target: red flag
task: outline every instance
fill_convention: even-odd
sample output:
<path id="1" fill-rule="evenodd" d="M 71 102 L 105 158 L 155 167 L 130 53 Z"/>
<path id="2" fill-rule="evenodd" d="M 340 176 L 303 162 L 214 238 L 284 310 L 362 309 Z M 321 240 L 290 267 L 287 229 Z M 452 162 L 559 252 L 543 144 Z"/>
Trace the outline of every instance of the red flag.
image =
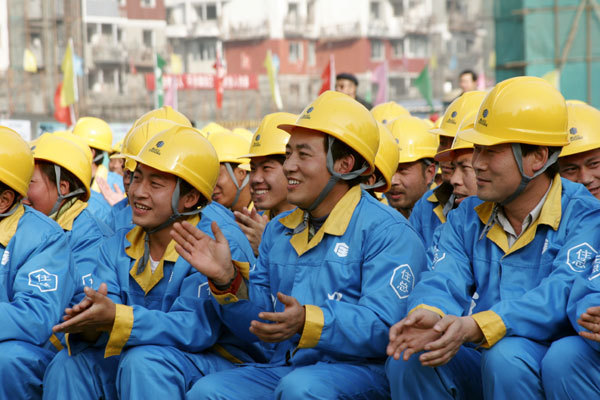
<path id="1" fill-rule="evenodd" d="M 216 57 L 216 61 L 213 67 L 215 70 L 214 85 L 215 89 L 217 109 L 222 109 L 223 91 L 223 82 L 225 74 L 225 69 L 222 63 L 220 51 L 217 48 Z"/>
<path id="2" fill-rule="evenodd" d="M 59 122 L 65 123 L 68 127 L 74 124 L 71 118 L 71 114 L 69 106 L 61 106 L 61 100 L 62 82 L 57 85 L 54 97 L 54 103 L 55 109 L 54 114 L 54 118 Z"/>
<path id="3" fill-rule="evenodd" d="M 323 71 L 321 75 L 322 85 L 319 91 L 319 95 L 328 90 L 335 90 L 335 64 L 334 60 L 333 55 L 330 55 L 330 59 L 328 63 Z"/>

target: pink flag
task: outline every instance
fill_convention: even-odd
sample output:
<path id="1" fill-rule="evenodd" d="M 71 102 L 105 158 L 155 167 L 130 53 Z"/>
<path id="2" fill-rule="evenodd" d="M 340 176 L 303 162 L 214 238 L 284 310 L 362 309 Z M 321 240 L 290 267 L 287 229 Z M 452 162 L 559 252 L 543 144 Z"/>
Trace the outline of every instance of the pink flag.
<path id="1" fill-rule="evenodd" d="M 486 89 L 486 79 L 485 75 L 482 70 L 482 72 L 478 75 L 477 84 L 477 89 L 481 91 L 487 90 Z"/>
<path id="2" fill-rule="evenodd" d="M 176 110 L 178 107 L 178 75 L 172 75 L 166 78 L 168 83 L 166 91 L 165 96 L 164 104 L 170 106 Z"/>
<path id="3" fill-rule="evenodd" d="M 388 71 L 387 62 L 385 61 L 379 65 L 373 72 L 372 82 L 377 83 L 378 89 L 374 104 L 375 105 L 386 102 L 388 97 Z"/>

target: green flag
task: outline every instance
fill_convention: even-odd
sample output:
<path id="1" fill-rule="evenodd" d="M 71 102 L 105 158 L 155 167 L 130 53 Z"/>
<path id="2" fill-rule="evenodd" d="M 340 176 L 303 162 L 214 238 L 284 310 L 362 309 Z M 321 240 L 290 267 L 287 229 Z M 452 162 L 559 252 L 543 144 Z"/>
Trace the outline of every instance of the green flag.
<path id="1" fill-rule="evenodd" d="M 162 107 L 164 103 L 164 97 L 163 78 L 162 80 L 163 74 L 163 70 L 167 63 L 159 54 L 156 54 L 155 60 L 156 59 L 154 75 L 155 75 L 155 104 L 156 108 Z"/>
<path id="2" fill-rule="evenodd" d="M 418 89 L 421 94 L 433 111 L 432 91 L 432 87 L 427 64 L 425 66 L 415 81 L 415 85 Z"/>

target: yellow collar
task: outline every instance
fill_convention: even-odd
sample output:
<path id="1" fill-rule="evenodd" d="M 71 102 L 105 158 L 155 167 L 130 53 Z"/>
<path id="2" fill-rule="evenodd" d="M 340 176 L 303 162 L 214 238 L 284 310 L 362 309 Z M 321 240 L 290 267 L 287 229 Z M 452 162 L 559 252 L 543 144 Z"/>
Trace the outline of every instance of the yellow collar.
<path id="1" fill-rule="evenodd" d="M 559 227 L 562 214 L 561 203 L 562 183 L 558 173 L 554 178 L 549 192 L 543 206 L 540 214 L 537 220 L 533 222 L 509 249 L 506 233 L 496 222 L 489 231 L 486 236 L 500 247 L 507 255 L 527 245 L 534 239 L 538 224 L 549 225 L 555 232 Z M 485 202 L 474 208 L 484 226 L 492 216 L 492 213 L 495 203 L 491 202 Z"/>
<path id="2" fill-rule="evenodd" d="M 17 206 L 17 210 L 11 215 L 5 218 L 0 221 L 0 243 L 3 247 L 7 247 L 10 241 L 16 232 L 20 219 L 23 215 L 25 210 L 23 204 Z"/>
<path id="3" fill-rule="evenodd" d="M 141 274 L 137 275 L 137 265 L 142 257 L 144 252 L 144 244 L 146 233 L 142 227 L 136 225 L 126 236 L 126 238 L 130 244 L 125 250 L 126 254 L 131 258 L 135 260 L 134 264 L 130 270 L 130 275 L 140 286 L 146 294 L 164 277 L 164 262 L 176 262 L 179 256 L 175 249 L 175 241 L 171 240 L 167 246 L 163 256 L 154 273 L 148 264 Z M 200 220 L 199 215 L 194 215 L 186 220 L 192 225 L 197 226 Z M 150 264 L 150 257 L 147 263 Z"/>
<path id="4" fill-rule="evenodd" d="M 299 256 L 316 246 L 322 239 L 325 233 L 336 236 L 340 236 L 344 234 L 349 224 L 356 207 L 361 198 L 362 192 L 360 186 L 356 185 L 348 190 L 348 192 L 340 199 L 331 212 L 318 232 L 308 242 L 308 228 L 292 236 L 290 242 Z M 278 221 L 286 227 L 293 230 L 303 221 L 304 211 L 299 208 Z"/>
<path id="5" fill-rule="evenodd" d="M 74 221 L 80 214 L 88 205 L 87 203 L 82 201 L 78 199 L 66 210 L 61 214 L 57 220 L 57 222 L 64 230 L 68 231 L 72 230 L 72 226 Z"/>
<path id="6" fill-rule="evenodd" d="M 432 192 L 432 193 L 426 200 L 433 203 L 437 203 L 439 202 L 435 193 L 436 192 Z"/>

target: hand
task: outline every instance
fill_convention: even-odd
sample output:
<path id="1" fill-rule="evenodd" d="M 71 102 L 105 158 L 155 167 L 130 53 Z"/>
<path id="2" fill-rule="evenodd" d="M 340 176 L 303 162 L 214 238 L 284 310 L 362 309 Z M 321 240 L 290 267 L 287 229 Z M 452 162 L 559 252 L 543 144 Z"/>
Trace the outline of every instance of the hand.
<path id="1" fill-rule="evenodd" d="M 296 334 L 301 333 L 304 327 L 305 317 L 305 309 L 294 297 L 285 295 L 279 292 L 277 294 L 278 299 L 285 307 L 283 312 L 262 312 L 257 316 L 264 320 L 272 321 L 275 323 L 264 323 L 255 320 L 251 321 L 250 332 L 254 334 L 261 340 L 265 342 L 279 342 L 287 340 Z"/>
<path id="2" fill-rule="evenodd" d="M 111 190 L 106 180 L 98 176 L 96 179 L 101 193 L 107 202 L 112 206 L 114 205 L 126 197 L 117 184 L 113 184 L 114 190 Z"/>
<path id="3" fill-rule="evenodd" d="M 111 330 L 113 326 L 116 313 L 116 306 L 114 302 L 103 293 L 107 293 L 106 283 L 102 283 L 98 291 L 92 289 L 88 287 L 83 288 L 86 295 L 92 303 L 85 310 L 62 323 L 53 327 L 53 333 L 61 332 L 76 333 L 90 331 L 102 332 Z"/>
<path id="4" fill-rule="evenodd" d="M 411 355 L 423 350 L 425 345 L 439 338 L 442 334 L 432 329 L 441 317 L 433 311 L 422 309 L 417 309 L 406 317 L 391 327 L 389 335 L 390 340 L 387 349 L 387 354 L 397 360 L 403 352 L 403 358 L 406 362 Z"/>
<path id="5" fill-rule="evenodd" d="M 235 211 L 234 213 L 236 221 L 252 246 L 255 256 L 258 256 L 258 250 L 265 227 L 269 220 L 267 216 L 261 216 L 254 208 L 250 212 L 245 206 L 241 212 Z"/>
<path id="6" fill-rule="evenodd" d="M 63 320 L 66 321 L 74 317 L 84 311 L 88 309 L 93 303 L 90 297 L 86 296 L 81 302 L 75 305 L 71 308 L 65 308 L 65 316 L 63 316 Z M 108 291 L 106 284 L 101 284 L 97 292 L 105 296 L 106 296 Z"/>
<path id="7" fill-rule="evenodd" d="M 595 341 L 600 343 L 600 306 L 587 308 L 586 312 L 581 315 L 577 322 L 581 326 L 586 329 L 591 332 L 584 331 L 580 331 L 579 335 L 587 339 Z"/>
<path id="8" fill-rule="evenodd" d="M 235 271 L 232 263 L 229 245 L 227 240 L 220 230 L 216 222 L 212 221 L 211 228 L 215 238 L 214 240 L 210 237 L 188 222 L 179 223 L 175 223 L 171 232 L 171 236 L 177 243 L 175 247 L 176 251 L 197 270 L 213 281 L 216 285 L 226 285 L 234 276 Z"/>
<path id="9" fill-rule="evenodd" d="M 426 345 L 424 349 L 427 352 L 423 354 L 418 358 L 423 366 L 436 367 L 445 364 L 451 360 L 465 342 L 472 342 L 476 343 L 481 342 L 484 338 L 483 333 L 476 322 L 472 317 L 459 317 L 451 315 L 446 315 L 434 326 L 433 330 L 443 334 L 439 339 Z"/>

